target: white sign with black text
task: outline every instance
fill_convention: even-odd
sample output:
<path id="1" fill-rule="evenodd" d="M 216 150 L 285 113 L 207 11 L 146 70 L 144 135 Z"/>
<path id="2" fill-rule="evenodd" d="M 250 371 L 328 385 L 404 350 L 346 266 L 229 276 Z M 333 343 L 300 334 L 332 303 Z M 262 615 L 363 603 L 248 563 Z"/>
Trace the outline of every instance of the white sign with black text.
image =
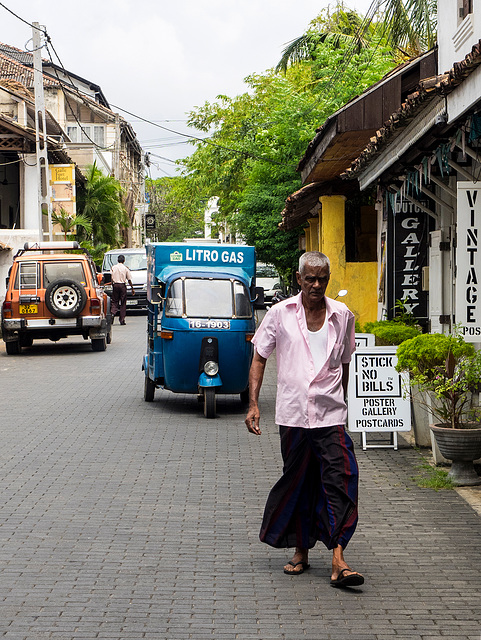
<path id="1" fill-rule="evenodd" d="M 409 395 L 409 380 L 407 375 L 397 372 L 395 366 L 397 362 L 396 347 L 367 347 L 357 350 L 353 355 L 350 368 L 348 394 L 348 428 L 350 432 L 386 432 L 409 431 L 411 427 L 411 409 Z"/>
<path id="2" fill-rule="evenodd" d="M 375 346 L 375 338 L 374 334 L 368 333 L 355 333 L 355 341 L 356 349 L 367 347 Z"/>
<path id="3" fill-rule="evenodd" d="M 481 188 L 479 183 L 465 182 L 457 182 L 457 208 L 456 303 L 455 317 L 456 325 L 460 325 L 460 331 L 465 340 L 471 342 L 481 342 L 481 300 L 479 295 L 481 291 L 479 287 L 481 280 L 481 257 L 478 257 L 478 244 L 481 238 Z"/>

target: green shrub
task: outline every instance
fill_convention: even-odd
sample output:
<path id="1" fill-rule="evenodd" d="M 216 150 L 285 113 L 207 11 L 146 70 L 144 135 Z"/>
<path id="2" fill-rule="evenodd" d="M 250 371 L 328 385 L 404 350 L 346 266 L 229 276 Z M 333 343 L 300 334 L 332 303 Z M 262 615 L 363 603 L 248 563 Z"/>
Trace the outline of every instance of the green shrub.
<path id="1" fill-rule="evenodd" d="M 437 400 L 432 403 L 422 403 L 441 424 L 455 428 L 466 428 L 474 421 L 479 422 L 479 407 L 472 406 L 472 392 L 479 390 L 481 379 L 481 352 L 475 350 L 473 345 L 465 342 L 461 335 L 424 334 L 407 341 L 400 345 L 397 350 L 398 362 L 395 368 L 399 371 L 408 371 L 412 383 L 420 392 L 427 392 Z"/>
<path id="2" fill-rule="evenodd" d="M 369 322 L 364 325 L 364 330 L 365 332 L 374 334 L 376 338 L 376 344 L 380 346 L 396 346 L 407 340 L 408 340 L 420 335 L 420 330 L 413 326 L 408 325 L 398 321 L 389 321 L 385 321 Z"/>
<path id="3" fill-rule="evenodd" d="M 396 368 L 399 371 L 408 371 L 413 379 L 419 375 L 429 378 L 434 377 L 438 372 L 440 367 L 444 367 L 449 354 L 452 353 L 456 362 L 466 356 L 473 356 L 475 351 L 474 346 L 470 343 L 466 343 L 462 337 L 458 336 L 439 334 L 422 334 L 408 340 L 399 346 L 397 351 L 398 361 Z"/>

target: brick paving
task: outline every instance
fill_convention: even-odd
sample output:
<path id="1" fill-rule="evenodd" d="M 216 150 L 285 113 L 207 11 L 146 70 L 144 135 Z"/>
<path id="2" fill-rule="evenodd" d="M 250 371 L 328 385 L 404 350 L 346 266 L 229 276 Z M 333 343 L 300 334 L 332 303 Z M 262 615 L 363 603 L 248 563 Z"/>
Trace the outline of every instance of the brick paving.
<path id="1" fill-rule="evenodd" d="M 412 640 L 481 639 L 481 517 L 454 491 L 437 492 L 418 488 L 412 480 L 420 455 L 401 441 L 401 450 L 357 450 L 361 470 L 360 525 L 345 556 L 353 567 L 365 573 L 366 584 L 357 590 L 336 590 L 329 587 L 330 553 L 318 546 L 311 554 L 311 569 L 300 577 L 285 576 L 281 570 L 290 553 L 269 548 L 257 540 L 266 494 L 281 472 L 277 428 L 273 425 L 275 372 L 270 362 L 262 395 L 263 434 L 259 439 L 247 433 L 243 424 L 244 411 L 237 396 L 219 398 L 217 420 L 205 420 L 195 397 L 157 391 L 155 403 L 144 403 L 141 363 L 146 341 L 144 316 L 128 316 L 126 327 L 114 326 L 114 340 L 105 353 L 94 353 L 83 339 L 37 343 L 19 356 L 7 356 L 0 346 L 0 439 L 0 637 L 15 640 L 63 639 L 248 640 Z"/>

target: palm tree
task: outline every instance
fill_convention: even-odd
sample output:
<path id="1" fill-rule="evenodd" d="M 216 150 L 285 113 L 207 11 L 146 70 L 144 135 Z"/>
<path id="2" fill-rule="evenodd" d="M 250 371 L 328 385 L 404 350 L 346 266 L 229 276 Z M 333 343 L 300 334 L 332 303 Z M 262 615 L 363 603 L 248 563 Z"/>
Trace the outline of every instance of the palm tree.
<path id="1" fill-rule="evenodd" d="M 399 49 L 412 57 L 428 50 L 435 46 L 437 37 L 437 0 L 380 0 L 380 5 L 383 9 L 383 18 L 382 23 L 387 33 L 392 46 Z"/>
<path id="2" fill-rule="evenodd" d="M 328 6 L 318 17 L 311 21 L 311 26 L 304 34 L 288 43 L 282 53 L 282 57 L 276 67 L 276 71 L 286 72 L 288 66 L 297 64 L 305 60 L 311 60 L 315 58 L 315 51 L 318 45 L 326 42 L 337 48 L 346 44 L 351 44 L 355 53 L 363 49 L 369 40 L 373 27 L 369 24 L 364 25 L 362 18 L 357 12 L 344 9 L 344 3 L 339 0 L 334 12 L 330 14 Z"/>
<path id="3" fill-rule="evenodd" d="M 387 41 L 394 51 L 399 50 L 405 57 L 413 57 L 432 48 L 436 44 L 437 21 L 437 0 L 374 0 L 364 19 L 354 11 L 346 9 L 342 0 L 338 0 L 335 10 L 332 14 L 326 9 L 313 21 L 306 33 L 290 42 L 283 51 L 282 56 L 275 70 L 286 72 L 288 66 L 297 64 L 302 61 L 314 59 L 316 47 L 323 42 L 329 42 L 336 48 L 349 43 L 349 49 L 354 53 L 358 52 L 376 38 Z"/>
<path id="4" fill-rule="evenodd" d="M 71 214 L 62 207 L 61 207 L 59 211 L 53 211 L 51 215 L 52 222 L 59 225 L 61 227 L 64 234 L 64 239 L 67 240 L 67 234 L 75 234 L 74 229 L 78 227 L 82 228 L 87 233 L 91 233 L 92 229 L 92 226 L 88 218 L 82 215 L 77 215 Z"/>
<path id="5" fill-rule="evenodd" d="M 110 246 L 117 246 L 119 241 L 119 228 L 129 226 L 129 220 L 122 202 L 122 188 L 118 180 L 110 176 L 105 176 L 95 163 L 87 167 L 85 189 L 79 190 L 78 199 L 78 206 L 83 216 L 89 220 L 92 226 L 91 232 L 94 245 L 104 243 Z"/>

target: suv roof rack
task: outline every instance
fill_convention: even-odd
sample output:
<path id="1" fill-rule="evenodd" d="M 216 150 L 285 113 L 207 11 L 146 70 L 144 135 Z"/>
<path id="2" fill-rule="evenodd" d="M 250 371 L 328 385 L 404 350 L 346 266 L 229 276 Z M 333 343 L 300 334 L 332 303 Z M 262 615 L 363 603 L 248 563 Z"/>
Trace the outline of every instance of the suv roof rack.
<path id="1" fill-rule="evenodd" d="M 25 242 L 23 251 L 34 250 L 74 249 L 81 249 L 80 244 L 76 241 L 44 241 L 40 242 Z"/>
<path id="2" fill-rule="evenodd" d="M 80 251 L 92 259 L 90 252 L 86 249 L 80 246 L 79 242 L 75 241 L 45 241 L 41 242 L 26 242 L 23 249 L 19 249 L 14 256 L 14 260 L 28 251 L 46 252 L 50 251 L 59 250 L 67 251 L 68 250 L 75 250 Z"/>

